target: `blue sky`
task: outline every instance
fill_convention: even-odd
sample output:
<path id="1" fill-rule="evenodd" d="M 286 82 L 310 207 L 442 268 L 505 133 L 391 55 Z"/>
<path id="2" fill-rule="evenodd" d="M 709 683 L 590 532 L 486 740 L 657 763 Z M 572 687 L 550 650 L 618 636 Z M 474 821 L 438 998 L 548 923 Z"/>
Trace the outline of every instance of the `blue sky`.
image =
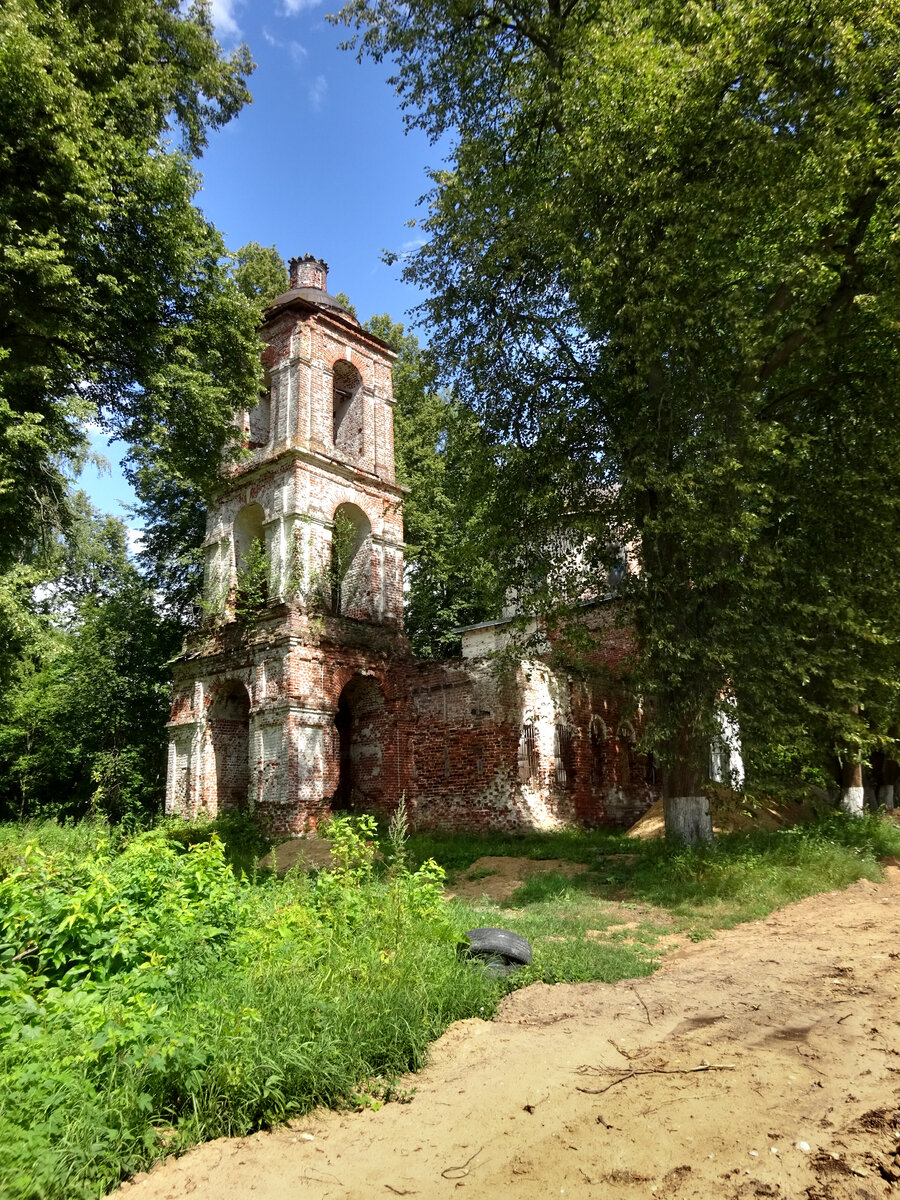
<path id="1" fill-rule="evenodd" d="M 336 0 L 211 0 L 218 38 L 226 49 L 244 40 L 258 65 L 250 81 L 253 103 L 212 138 L 199 166 L 204 186 L 196 200 L 233 251 L 249 241 L 276 246 L 285 258 L 309 252 L 329 262 L 329 291 L 344 291 L 355 304 L 361 319 L 386 311 L 396 320 L 407 320 L 406 311 L 417 302 L 417 294 L 399 280 L 399 266 L 387 267 L 380 261 L 383 248 L 402 254 L 417 243 L 417 231 L 406 223 L 417 214 L 416 202 L 428 187 L 426 169 L 441 166 L 441 151 L 419 133 L 405 134 L 395 92 L 388 85 L 389 66 L 356 62 L 355 55 L 337 48 L 348 32 L 325 21 L 325 14 L 340 7 Z M 113 471 L 105 477 L 87 469 L 80 480 L 97 507 L 120 516 L 133 498 L 117 467 L 124 447 L 97 435 L 93 446 L 110 460 Z"/>

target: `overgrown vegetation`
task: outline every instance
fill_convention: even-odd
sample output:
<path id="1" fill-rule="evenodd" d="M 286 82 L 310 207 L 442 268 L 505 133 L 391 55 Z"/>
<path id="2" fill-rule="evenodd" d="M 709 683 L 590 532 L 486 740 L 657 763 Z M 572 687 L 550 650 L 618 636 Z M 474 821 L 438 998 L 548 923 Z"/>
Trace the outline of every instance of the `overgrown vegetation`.
<path id="1" fill-rule="evenodd" d="M 410 871 L 396 852 L 382 877 L 373 876 L 373 845 L 365 820 L 338 819 L 329 831 L 341 849 L 341 866 L 314 876 L 256 879 L 234 875 L 218 836 L 186 848 L 162 829 L 136 836 L 119 853 L 97 833 L 28 828 L 3 839 L 6 874 L 0 882 L 0 1079 L 0 1176 L 8 1197 L 94 1197 L 160 1155 L 201 1139 L 248 1131 L 320 1105 L 359 1105 L 366 1089 L 385 1090 L 389 1077 L 420 1065 L 429 1041 L 454 1019 L 493 1009 L 496 984 L 456 960 L 457 931 L 441 895 L 442 872 L 431 862 Z"/>
<path id="2" fill-rule="evenodd" d="M 269 596 L 269 583 L 271 571 L 270 559 L 262 540 L 255 537 L 251 542 L 243 561 L 239 566 L 237 573 L 237 582 L 234 608 L 236 619 L 252 624 L 257 619 Z"/>
<path id="3" fill-rule="evenodd" d="M 275 878 L 252 870 L 267 843 L 245 817 L 228 817 L 206 826 L 172 822 L 129 839 L 102 821 L 64 827 L 52 822 L 0 826 L 0 1172 L 10 1200 L 94 1197 L 125 1176 L 200 1139 L 244 1133 L 320 1106 L 375 1106 L 395 1094 L 396 1076 L 421 1064 L 430 1041 L 455 1019 L 491 1015 L 502 992 L 536 980 L 605 980 L 648 975 L 658 961 L 658 935 L 673 924 L 696 938 L 818 890 L 877 873 L 877 856 L 900 851 L 900 830 L 884 821 L 831 818 L 794 831 L 723 837 L 714 847 L 676 852 L 607 834 L 566 832 L 516 838 L 406 837 L 402 811 L 378 846 L 372 818 L 336 818 L 328 829 L 336 861 L 333 870 Z M 444 900 L 442 871 L 432 854 L 460 873 L 482 854 L 499 852 L 586 862 L 589 870 L 573 878 L 556 873 L 529 880 L 505 906 Z M 498 980 L 456 957 L 461 931 L 478 924 L 506 925 L 534 941 L 534 965 Z M 612 928 L 624 914 L 632 919 L 628 937 Z"/>

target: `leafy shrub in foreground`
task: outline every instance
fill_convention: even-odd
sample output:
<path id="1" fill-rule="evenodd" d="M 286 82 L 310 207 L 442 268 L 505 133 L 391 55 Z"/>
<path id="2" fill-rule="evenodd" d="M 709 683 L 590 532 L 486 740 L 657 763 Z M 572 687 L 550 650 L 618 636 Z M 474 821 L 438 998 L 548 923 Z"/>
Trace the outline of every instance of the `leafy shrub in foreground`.
<path id="1" fill-rule="evenodd" d="M 322 1104 L 348 1103 L 366 1078 L 391 1076 L 420 1064 L 429 1042 L 455 1019 L 493 1008 L 498 991 L 494 983 L 456 962 L 456 932 L 441 893 L 442 871 L 431 862 L 412 872 L 395 853 L 382 880 L 372 875 L 372 831 L 364 819 L 341 818 L 329 831 L 342 863 L 337 870 L 254 882 L 236 877 L 217 838 L 184 851 L 163 832 L 140 835 L 118 856 L 101 851 L 84 861 L 31 848 L 0 886 L 0 1176 L 10 1199 L 96 1196 L 163 1153 L 206 1137 L 246 1132 Z"/>

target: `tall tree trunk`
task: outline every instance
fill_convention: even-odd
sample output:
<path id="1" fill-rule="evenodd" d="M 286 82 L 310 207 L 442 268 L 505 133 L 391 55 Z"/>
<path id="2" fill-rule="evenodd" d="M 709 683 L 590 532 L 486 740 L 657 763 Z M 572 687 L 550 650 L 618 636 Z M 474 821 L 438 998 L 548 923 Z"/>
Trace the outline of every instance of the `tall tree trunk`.
<path id="1" fill-rule="evenodd" d="M 864 797 L 862 763 L 845 763 L 842 768 L 840 806 L 848 814 L 859 817 L 863 815 Z"/>
<path id="2" fill-rule="evenodd" d="M 708 748 L 698 746 L 691 730 L 683 729 L 678 740 L 677 756 L 671 766 L 664 772 L 663 803 L 666 836 L 690 846 L 713 842 L 713 831 L 708 798 L 701 790 L 707 774 L 699 765 L 708 757 Z"/>

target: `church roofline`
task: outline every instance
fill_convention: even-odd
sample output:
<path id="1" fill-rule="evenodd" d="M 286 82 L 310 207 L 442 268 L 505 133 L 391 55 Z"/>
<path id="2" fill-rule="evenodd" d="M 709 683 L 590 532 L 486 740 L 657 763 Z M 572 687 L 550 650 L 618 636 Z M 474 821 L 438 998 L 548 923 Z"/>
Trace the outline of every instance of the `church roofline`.
<path id="1" fill-rule="evenodd" d="M 304 287 L 291 289 L 275 299 L 265 312 L 261 329 L 277 316 L 288 309 L 295 309 L 326 317 L 351 331 L 356 335 L 375 344 L 385 352 L 392 360 L 398 358 L 398 352 L 385 341 L 362 326 L 360 322 L 341 306 L 337 300 L 320 289 Z"/>

